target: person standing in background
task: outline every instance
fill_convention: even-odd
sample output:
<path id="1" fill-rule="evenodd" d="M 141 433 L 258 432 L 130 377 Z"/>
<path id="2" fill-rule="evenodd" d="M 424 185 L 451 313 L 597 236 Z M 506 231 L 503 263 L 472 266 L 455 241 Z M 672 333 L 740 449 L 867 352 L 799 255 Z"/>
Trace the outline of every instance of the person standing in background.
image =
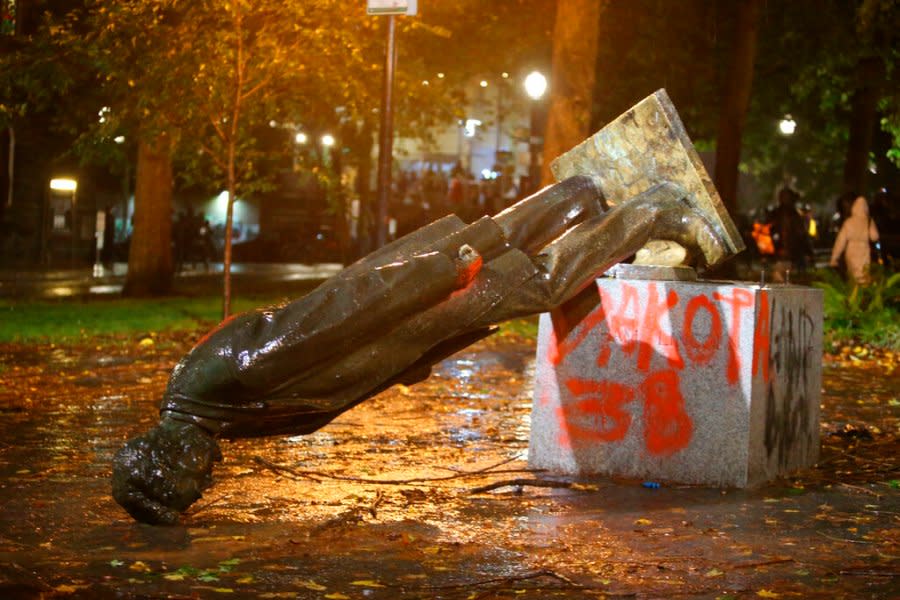
<path id="1" fill-rule="evenodd" d="M 777 282 L 785 282 L 789 280 L 788 271 L 792 269 L 803 274 L 806 269 L 807 258 L 811 253 L 810 240 L 805 222 L 797 209 L 798 193 L 792 189 L 785 187 L 779 193 L 778 205 L 774 211 L 770 222 L 772 226 L 771 232 L 774 243 L 776 261 L 772 279 Z"/>
<path id="2" fill-rule="evenodd" d="M 842 224 L 833 247 L 830 262 L 831 267 L 837 267 L 842 256 L 845 261 L 847 269 L 847 277 L 861 285 L 866 285 L 870 281 L 869 268 L 871 260 L 870 249 L 870 243 L 879 241 L 879 231 L 873 220 L 870 218 L 868 205 L 864 196 L 857 194 L 850 211 L 850 215 Z"/>

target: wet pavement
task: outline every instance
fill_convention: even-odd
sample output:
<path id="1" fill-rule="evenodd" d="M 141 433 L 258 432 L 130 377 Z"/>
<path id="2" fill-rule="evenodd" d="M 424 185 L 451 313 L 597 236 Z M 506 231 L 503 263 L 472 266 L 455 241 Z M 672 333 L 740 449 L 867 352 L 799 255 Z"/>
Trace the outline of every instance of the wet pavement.
<path id="1" fill-rule="evenodd" d="M 109 497 L 110 460 L 123 441 L 156 422 L 156 406 L 173 364 L 194 340 L 156 337 L 153 343 L 111 338 L 67 347 L 0 345 L 0 598 L 309 598 L 335 600 L 379 598 L 896 598 L 900 592 L 900 446 L 900 374 L 871 361 L 847 362 L 829 357 L 825 371 L 821 460 L 818 467 L 755 490 L 724 490 L 666 484 L 651 490 L 638 481 L 602 478 L 573 481 L 527 470 L 533 340 L 510 335 L 490 338 L 440 364 L 431 379 L 412 387 L 396 387 L 352 410 L 314 435 L 225 442 L 215 484 L 177 527 L 151 527 L 133 522 Z"/>
<path id="2" fill-rule="evenodd" d="M 66 269 L 34 269 L 18 270 L 0 269 L 0 298 L 66 298 L 92 296 L 107 296 L 121 293 L 127 273 L 127 263 L 115 263 L 106 267 L 99 265 L 93 267 Z M 232 265 L 232 278 L 235 289 L 247 288 L 256 291 L 264 290 L 270 287 L 285 290 L 287 286 L 325 279 L 340 271 L 342 265 L 335 263 L 302 264 L 298 263 L 238 263 Z M 214 292 L 221 289 L 223 268 L 222 262 L 205 265 L 198 263 L 185 265 L 174 277 L 173 286 L 175 293 L 185 294 Z"/>

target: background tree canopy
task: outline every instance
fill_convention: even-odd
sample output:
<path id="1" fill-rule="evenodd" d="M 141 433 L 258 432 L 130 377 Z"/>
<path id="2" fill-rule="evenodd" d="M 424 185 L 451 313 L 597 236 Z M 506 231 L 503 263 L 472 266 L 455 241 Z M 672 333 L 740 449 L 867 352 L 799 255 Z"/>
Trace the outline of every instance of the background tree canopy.
<path id="1" fill-rule="evenodd" d="M 883 186 L 897 187 L 900 159 L 900 89 L 897 70 L 900 65 L 900 4 L 894 0 L 800 0 L 761 3 L 757 50 L 750 105 L 743 134 L 741 170 L 759 179 L 758 194 L 745 200 L 756 206 L 771 202 L 775 188 L 790 178 L 812 203 L 828 203 L 845 188 L 845 163 L 855 159 L 847 156 L 853 126 L 871 127 L 871 144 L 859 150 L 864 158 L 868 181 L 860 182 L 858 174 L 853 187 L 865 193 Z M 694 140 L 701 149 L 713 149 L 724 81 L 733 76 L 727 58 L 733 46 L 736 14 L 734 2 L 637 0 L 605 3 L 600 21 L 601 33 L 595 101 L 596 124 L 604 123 L 653 90 L 666 86 Z M 777 123 L 788 114 L 799 124 L 790 139 L 778 133 Z M 869 93 L 874 102 L 876 119 L 867 124 L 864 106 L 853 100 Z"/>
<path id="2" fill-rule="evenodd" d="M 0 126 L 9 130 L 27 125 L 67 132 L 62 142 L 84 161 L 128 171 L 141 144 L 155 144 L 166 135 L 165 152 L 159 158 L 170 163 L 177 180 L 204 190 L 231 189 L 232 195 L 265 189 L 290 155 L 293 127 L 339 134 L 341 164 L 358 168 L 359 196 L 366 199 L 381 92 L 386 18 L 365 15 L 365 3 L 355 0 L 22 0 L 16 3 L 16 25 L 0 38 Z M 591 129 L 596 129 L 657 88 L 666 87 L 700 150 L 723 147 L 719 125 L 728 97 L 726 86 L 738 76 L 732 54 L 751 26 L 755 45 L 749 101 L 739 138 L 741 172 L 753 176 L 757 186 L 745 189 L 742 208 L 769 204 L 778 185 L 792 182 L 810 202 L 827 205 L 845 188 L 869 193 L 880 186 L 897 187 L 900 156 L 900 88 L 898 84 L 900 4 L 897 0 L 802 0 L 784 1 L 634 0 L 627 2 L 596 1 L 599 6 L 597 58 Z M 419 16 L 398 19 L 398 66 L 395 84 L 395 133 L 426 138 L 433 127 L 453 123 L 466 109 L 465 86 L 474 77 L 549 67 L 556 5 L 553 0 L 422 2 Z M 311 161 L 291 165 L 334 184 L 337 173 Z M 794 136 L 779 135 L 776 124 L 788 114 L 798 123 Z M 753 20 L 739 18 L 739 6 L 754 6 Z M 167 219 L 172 209 L 161 206 L 153 219 Z"/>

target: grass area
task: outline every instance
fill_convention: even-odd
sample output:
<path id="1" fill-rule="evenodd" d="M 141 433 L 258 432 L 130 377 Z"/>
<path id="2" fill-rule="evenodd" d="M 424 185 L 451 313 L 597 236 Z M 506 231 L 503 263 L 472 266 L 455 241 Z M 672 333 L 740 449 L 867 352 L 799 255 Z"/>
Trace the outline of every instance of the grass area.
<path id="1" fill-rule="evenodd" d="M 14 342 L 37 341 L 60 342 L 77 339 L 85 336 L 188 331 L 207 329 L 220 321 L 222 301 L 220 296 L 202 296 L 198 297 L 172 297 L 152 299 L 92 298 L 82 300 L 26 301 L 0 300 L 0 342 Z M 272 295 L 248 298 L 236 298 L 233 302 L 233 312 L 240 312 L 261 306 L 266 306 L 283 302 L 283 296 Z"/>
<path id="2" fill-rule="evenodd" d="M 538 318 L 536 317 L 517 319 L 505 322 L 500 325 L 500 335 L 510 335 L 525 338 L 536 338 L 538 333 Z"/>
<path id="3" fill-rule="evenodd" d="M 149 298 L 148 299 L 98 298 L 34 301 L 0 300 L 0 342 L 24 342 L 37 341 L 53 343 L 62 343 L 93 336 L 137 335 L 155 332 L 194 332 L 208 330 L 220 321 L 222 297 L 216 296 Z M 233 312 L 241 312 L 255 308 L 283 303 L 287 299 L 282 295 L 273 294 L 238 298 L 233 301 Z M 528 337 L 537 337 L 537 318 L 515 320 L 502 324 L 500 334 Z"/>
<path id="4" fill-rule="evenodd" d="M 221 297 L 216 295 L 150 299 L 97 298 L 38 301 L 0 300 L 0 342 L 17 342 L 40 341 L 58 343 L 92 336 L 145 334 L 155 332 L 206 331 L 220 321 Z M 825 291 L 825 336 L 829 343 L 860 343 L 900 352 L 900 274 L 875 269 L 871 285 L 859 288 L 828 271 L 817 273 L 813 284 Z M 284 294 L 271 293 L 253 296 L 238 296 L 234 301 L 234 313 L 285 302 Z M 529 338 L 537 335 L 537 318 L 515 320 L 502 325 L 500 334 Z"/>
<path id="5" fill-rule="evenodd" d="M 894 351 L 900 351 L 900 273 L 889 272 L 876 265 L 871 269 L 871 284 L 864 286 L 857 286 L 833 272 L 825 271 L 818 273 L 814 285 L 824 291 L 825 340 L 835 346 L 844 343 L 859 343 Z"/>

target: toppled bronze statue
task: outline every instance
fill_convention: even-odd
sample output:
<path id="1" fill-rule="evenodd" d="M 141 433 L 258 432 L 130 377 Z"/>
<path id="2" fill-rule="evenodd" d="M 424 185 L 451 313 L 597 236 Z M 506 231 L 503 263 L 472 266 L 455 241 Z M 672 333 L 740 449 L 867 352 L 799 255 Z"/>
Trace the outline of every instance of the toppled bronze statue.
<path id="1" fill-rule="evenodd" d="M 505 320 L 552 310 L 578 293 L 611 266 L 631 256 L 651 239 L 678 242 L 698 264 L 715 264 L 735 251 L 735 238 L 727 215 L 712 209 L 719 199 L 686 189 L 690 179 L 679 176 L 677 182 L 649 180 L 644 190 L 611 206 L 610 195 L 594 174 L 574 174 L 492 217 L 484 217 L 468 226 L 452 214 L 412 233 L 354 263 L 309 294 L 282 307 L 242 314 L 222 324 L 197 344 L 175 367 L 162 400 L 160 423 L 148 433 L 131 440 L 114 456 L 113 496 L 137 521 L 170 525 L 211 485 L 213 464 L 222 458 L 216 439 L 312 433 L 357 404 L 397 383 L 410 384 L 427 378 L 433 364 L 493 332 L 492 326 Z M 666 131 L 663 137 L 675 141 L 683 154 L 694 150 Z M 650 99 L 669 101 L 658 93 Z"/>

